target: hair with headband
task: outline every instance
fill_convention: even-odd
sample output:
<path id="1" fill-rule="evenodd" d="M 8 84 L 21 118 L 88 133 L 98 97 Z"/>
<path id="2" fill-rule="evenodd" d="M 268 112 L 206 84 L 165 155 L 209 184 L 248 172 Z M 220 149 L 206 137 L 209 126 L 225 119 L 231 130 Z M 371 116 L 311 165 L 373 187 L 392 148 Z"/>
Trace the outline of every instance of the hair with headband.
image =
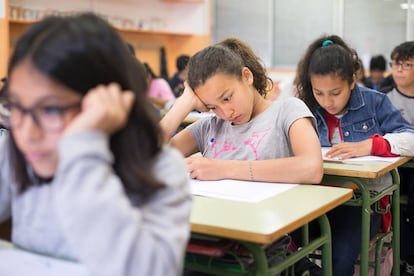
<path id="1" fill-rule="evenodd" d="M 328 39 L 326 41 L 325 39 L 322 43 L 322 47 L 325 47 L 329 45 L 333 44 L 333 41 L 332 41 Z"/>
<path id="2" fill-rule="evenodd" d="M 350 84 L 354 83 L 354 78 L 355 74 L 360 67 L 360 63 L 356 51 L 348 46 L 341 37 L 334 35 L 322 36 L 309 45 L 305 54 L 299 62 L 297 70 L 297 86 L 299 98 L 301 98 L 308 106 L 313 111 L 317 106 L 317 102 L 313 95 L 312 85 L 310 79 L 311 75 L 319 75 L 324 76 L 332 74 L 338 76 Z"/>

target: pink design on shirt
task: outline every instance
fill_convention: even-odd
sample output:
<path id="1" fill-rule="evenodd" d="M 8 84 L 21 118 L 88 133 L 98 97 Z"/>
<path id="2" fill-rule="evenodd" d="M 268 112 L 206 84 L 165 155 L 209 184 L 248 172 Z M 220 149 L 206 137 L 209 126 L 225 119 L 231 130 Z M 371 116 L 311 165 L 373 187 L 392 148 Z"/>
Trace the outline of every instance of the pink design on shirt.
<path id="1" fill-rule="evenodd" d="M 242 144 L 246 145 L 251 148 L 254 154 L 255 158 L 255 160 L 259 160 L 259 155 L 258 150 L 257 150 L 264 137 L 267 136 L 271 129 L 271 128 L 266 129 L 266 130 L 258 132 L 253 132 L 251 133 L 251 137 L 246 139 Z M 227 141 L 223 142 L 214 141 L 211 145 L 211 146 L 213 153 L 213 158 L 216 159 L 221 153 L 226 152 L 238 150 L 238 147 L 234 145 L 231 141 Z"/>
<path id="2" fill-rule="evenodd" d="M 243 142 L 245 145 L 250 146 L 254 154 L 255 158 L 255 160 L 259 160 L 259 154 L 258 150 L 257 150 L 260 145 L 261 142 L 266 135 L 270 132 L 270 128 L 260 132 L 252 132 L 251 137 Z"/>
<path id="3" fill-rule="evenodd" d="M 216 159 L 221 153 L 230 151 L 237 150 L 237 147 L 231 144 L 233 143 L 229 141 L 225 141 L 224 143 L 219 143 L 216 141 L 214 141 L 212 145 L 213 153 L 213 158 Z M 220 148 L 219 149 L 220 144 L 222 144 L 224 145 Z"/>

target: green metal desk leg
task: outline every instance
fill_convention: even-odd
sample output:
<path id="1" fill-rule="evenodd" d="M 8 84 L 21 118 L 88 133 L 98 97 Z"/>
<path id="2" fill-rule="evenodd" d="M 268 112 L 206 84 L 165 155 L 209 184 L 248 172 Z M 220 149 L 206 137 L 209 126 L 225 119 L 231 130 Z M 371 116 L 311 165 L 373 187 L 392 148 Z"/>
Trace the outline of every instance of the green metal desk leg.
<path id="1" fill-rule="evenodd" d="M 368 258 L 369 254 L 370 230 L 370 207 L 377 199 L 374 200 L 371 196 L 369 191 L 363 183 L 364 179 L 355 177 L 335 176 L 330 176 L 328 178 L 348 180 L 356 184 L 361 194 L 361 199 L 360 204 L 348 204 L 351 206 L 361 206 L 361 241 L 360 264 L 360 276 L 367 276 L 368 274 L 369 259 Z M 400 214 L 400 204 L 399 181 L 399 177 L 397 169 L 395 169 L 390 172 L 392 177 L 393 184 L 387 189 L 392 195 L 392 206 L 393 218 L 392 222 L 393 230 L 393 272 L 392 276 L 399 276 L 400 251 L 400 222 L 399 218 Z"/>
<path id="2" fill-rule="evenodd" d="M 370 193 L 363 183 L 364 179 L 356 177 L 340 176 L 333 175 L 331 176 L 327 176 L 328 179 L 335 180 L 335 179 L 344 180 L 352 182 L 358 186 L 358 189 L 361 194 L 361 199 L 359 203 L 349 204 L 345 203 L 346 205 L 355 206 L 361 206 L 361 239 L 360 262 L 360 276 L 367 276 L 368 272 L 369 258 L 368 260 L 369 252 L 369 248 L 370 236 L 369 238 L 370 231 L 371 209 L 370 210 L 371 200 Z"/>
<path id="3" fill-rule="evenodd" d="M 305 246 L 306 245 L 309 243 L 309 224 L 306 224 L 302 226 L 302 242 Z"/>
<path id="4" fill-rule="evenodd" d="M 326 214 L 322 216 L 318 218 L 318 219 L 320 226 L 321 236 L 326 236 L 327 240 L 322 246 L 322 263 L 323 275 L 332 275 L 332 248 L 331 231 L 329 222 L 328 218 Z"/>
<path id="5" fill-rule="evenodd" d="M 256 272 L 256 276 L 263 276 L 268 274 L 268 265 L 266 256 L 264 251 L 261 245 L 259 244 L 252 243 L 246 242 L 241 242 L 252 254 L 255 262 Z"/>
<path id="6" fill-rule="evenodd" d="M 392 196 L 392 212 L 393 220 L 392 218 L 393 234 L 392 242 L 393 252 L 393 265 L 392 276 L 400 276 L 400 180 L 398 170 L 394 168 L 391 172 L 393 184 L 396 184 L 397 187 Z"/>
<path id="7" fill-rule="evenodd" d="M 367 276 L 368 274 L 369 257 L 370 227 L 371 214 L 370 201 L 370 192 L 365 186 L 362 180 L 358 178 L 352 178 L 352 180 L 358 187 L 361 194 L 362 203 L 361 204 L 361 240 L 360 263 L 360 276 Z"/>
<path id="8" fill-rule="evenodd" d="M 384 238 L 382 238 L 376 242 L 375 253 L 375 276 L 381 276 L 380 273 L 381 261 L 381 257 L 382 249 L 384 245 Z"/>
<path id="9" fill-rule="evenodd" d="M 276 270 L 281 271 L 288 268 L 301 258 L 305 257 L 319 247 L 322 246 L 322 261 L 323 275 L 332 275 L 332 255 L 331 232 L 330 226 L 328 218 L 326 213 L 318 218 L 318 221 L 320 229 L 320 238 L 316 239 L 309 243 L 309 239 L 310 238 L 306 237 L 307 242 L 306 243 L 302 250 L 295 252 L 295 257 L 291 256 L 291 257 L 281 262 L 280 264 L 276 265 L 278 268 L 272 266 L 272 271 Z M 264 251 L 260 245 L 253 243 L 246 242 L 240 241 L 252 254 L 255 261 L 256 267 L 256 276 L 269 275 L 269 269 L 266 257 Z M 308 233 L 308 223 L 301 227 L 304 232 Z"/>

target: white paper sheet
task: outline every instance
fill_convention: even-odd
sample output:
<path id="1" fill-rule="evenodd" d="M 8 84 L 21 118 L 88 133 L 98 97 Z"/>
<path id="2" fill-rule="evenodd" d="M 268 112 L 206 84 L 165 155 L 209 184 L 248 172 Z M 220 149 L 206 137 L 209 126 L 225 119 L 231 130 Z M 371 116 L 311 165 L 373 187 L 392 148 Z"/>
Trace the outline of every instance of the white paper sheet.
<path id="1" fill-rule="evenodd" d="M 356 157 L 347 159 L 346 158 L 344 162 L 346 163 L 346 161 L 357 161 L 376 162 L 387 162 L 392 163 L 397 161 L 400 157 L 384 157 L 369 155 L 370 156 Z M 322 152 L 322 155 L 324 160 L 329 161 L 334 160 L 338 160 L 340 159 L 336 157 L 334 158 L 329 158 L 325 156 L 327 152 L 332 148 L 330 147 L 323 147 L 321 148 Z"/>
<path id="2" fill-rule="evenodd" d="M 246 202 L 258 202 L 286 191 L 298 185 L 296 184 L 276 183 L 243 181 L 233 180 L 205 181 L 191 180 L 190 182 L 192 194 L 202 196 L 225 199 Z"/>
<path id="3" fill-rule="evenodd" d="M 16 249 L 0 249 L 0 275 L 15 276 L 66 276 L 90 276 L 86 270 L 86 268 L 79 264 L 39 255 Z"/>

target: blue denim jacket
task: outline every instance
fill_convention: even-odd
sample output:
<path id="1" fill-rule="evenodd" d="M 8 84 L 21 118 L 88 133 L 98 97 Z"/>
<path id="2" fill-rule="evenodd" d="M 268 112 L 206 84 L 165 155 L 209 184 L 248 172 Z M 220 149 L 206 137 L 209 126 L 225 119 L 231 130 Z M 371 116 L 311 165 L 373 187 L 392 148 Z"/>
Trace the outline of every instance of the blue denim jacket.
<path id="1" fill-rule="evenodd" d="M 386 95 L 377 91 L 355 85 L 355 88 L 353 89 L 344 114 L 340 121 L 344 142 L 358 142 L 369 138 L 374 134 L 384 135 L 388 133 L 414 132 L 414 128 L 403 118 L 399 110 L 394 107 Z M 325 115 L 325 111 L 322 107 L 318 106 L 315 113 L 321 146 L 332 146 L 329 142 L 328 131 Z"/>

